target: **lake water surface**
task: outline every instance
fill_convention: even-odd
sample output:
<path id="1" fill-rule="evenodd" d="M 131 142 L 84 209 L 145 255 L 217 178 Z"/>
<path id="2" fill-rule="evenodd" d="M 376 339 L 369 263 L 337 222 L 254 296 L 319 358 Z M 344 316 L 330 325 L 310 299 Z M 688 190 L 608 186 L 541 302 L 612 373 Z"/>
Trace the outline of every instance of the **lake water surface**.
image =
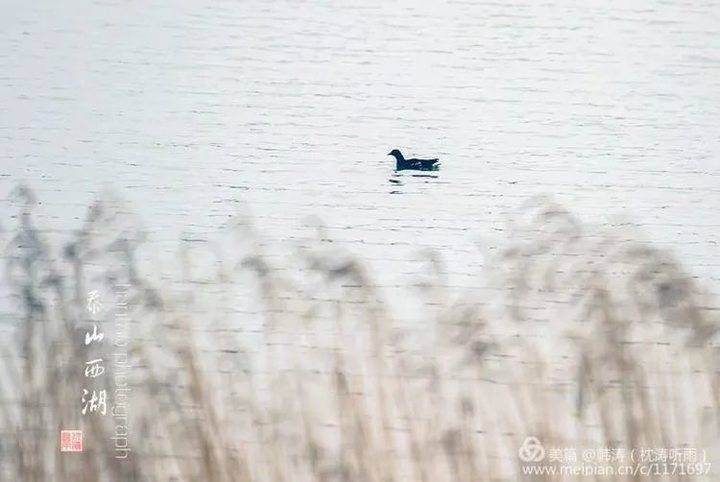
<path id="1" fill-rule="evenodd" d="M 326 224 L 328 236 L 371 262 L 383 284 L 402 284 L 415 270 L 418 250 L 438 248 L 448 263 L 448 285 L 472 287 L 482 259 L 476 255 L 477 242 L 493 245 L 510 213 L 534 194 L 550 194 L 587 222 L 604 225 L 623 217 L 659 245 L 676 249 L 684 263 L 714 292 L 720 291 L 717 235 L 720 224 L 720 9 L 718 2 L 566 2 L 550 3 L 520 2 L 361 2 L 215 2 L 211 5 L 188 2 L 5 2 L 0 26 L 0 140 L 0 213 L 9 225 L 16 212 L 7 193 L 24 180 L 37 190 L 42 225 L 59 233 L 78 228 L 86 208 L 103 186 L 111 186 L 131 201 L 149 228 L 151 242 L 161 252 L 172 252 L 178 238 L 209 239 L 239 208 L 250 211 L 268 242 L 288 243 L 304 235 L 307 216 L 316 216 Z M 442 168 L 434 178 L 393 173 L 393 160 L 385 154 L 398 147 L 408 156 L 441 158 Z"/>

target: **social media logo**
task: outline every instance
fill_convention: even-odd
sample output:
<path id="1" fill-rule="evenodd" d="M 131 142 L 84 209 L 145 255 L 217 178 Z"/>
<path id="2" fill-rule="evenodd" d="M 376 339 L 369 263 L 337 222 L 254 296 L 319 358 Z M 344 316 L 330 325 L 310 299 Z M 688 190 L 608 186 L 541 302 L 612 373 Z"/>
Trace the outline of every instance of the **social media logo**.
<path id="1" fill-rule="evenodd" d="M 541 462 L 545 457 L 545 450 L 542 444 L 536 436 L 530 436 L 525 439 L 518 452 L 519 458 L 524 462 Z"/>

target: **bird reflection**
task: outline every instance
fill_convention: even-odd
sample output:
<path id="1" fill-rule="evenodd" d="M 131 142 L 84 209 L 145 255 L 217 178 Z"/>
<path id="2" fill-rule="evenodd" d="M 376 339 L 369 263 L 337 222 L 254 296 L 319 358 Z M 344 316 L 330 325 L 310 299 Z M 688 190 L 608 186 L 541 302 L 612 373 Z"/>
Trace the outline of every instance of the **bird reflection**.
<path id="1" fill-rule="evenodd" d="M 425 179 L 425 182 L 432 182 L 431 180 L 439 177 L 438 175 L 432 174 L 410 174 L 406 172 L 401 172 L 396 170 L 392 172 L 391 176 L 388 180 L 391 185 L 395 188 L 399 188 L 405 186 L 409 179 L 410 178 Z M 395 189 L 389 192 L 392 194 L 401 194 L 405 191 Z"/>

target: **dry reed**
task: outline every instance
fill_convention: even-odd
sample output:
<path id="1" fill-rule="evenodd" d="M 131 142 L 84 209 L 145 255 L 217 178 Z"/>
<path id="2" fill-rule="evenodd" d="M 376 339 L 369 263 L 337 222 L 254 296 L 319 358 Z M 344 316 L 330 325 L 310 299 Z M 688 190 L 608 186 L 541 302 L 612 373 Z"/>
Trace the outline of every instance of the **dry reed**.
<path id="1" fill-rule="evenodd" d="M 451 292 L 443 288 L 441 257 L 427 252 L 429 275 L 416 285 L 427 304 L 427 314 L 410 328 L 395 322 L 383 294 L 359 259 L 337 250 L 322 232 L 284 259 L 270 254 L 249 220 L 238 216 L 218 242 L 182 246 L 176 278 L 166 279 L 141 260 L 145 237 L 138 221 L 119 199 L 108 195 L 90 207 L 84 226 L 69 239 L 53 243 L 35 223 L 33 192 L 24 187 L 17 189 L 18 223 L 4 231 L 5 298 L 12 302 L 13 337 L 3 350 L 0 473 L 1 480 L 74 481 L 379 481 L 580 480 L 577 476 L 524 475 L 517 451 L 527 436 L 536 436 L 547 447 L 597 448 L 694 447 L 707 451 L 710 460 L 717 455 L 719 396 L 715 337 L 718 327 L 712 304 L 674 258 L 633 233 L 592 230 L 552 201 L 537 198 L 521 208 L 499 253 L 486 253 L 487 277 L 477 282 L 495 287 L 491 300 Z M 112 417 L 80 414 L 80 389 L 88 382 L 80 370 L 90 354 L 81 339 L 92 320 L 86 309 L 86 292 L 97 289 L 109 297 L 117 286 L 126 286 L 130 314 L 128 431 L 131 456 L 115 458 Z M 78 427 L 85 431 L 85 451 L 74 454 L 58 452 L 58 431 Z M 111 337 L 118 315 L 108 306 L 96 321 Z M 111 394 L 118 373 L 110 363 L 103 383 Z M 601 480 L 642 480 L 637 476 L 612 475 Z M 676 474 L 665 480 L 688 480 Z"/>

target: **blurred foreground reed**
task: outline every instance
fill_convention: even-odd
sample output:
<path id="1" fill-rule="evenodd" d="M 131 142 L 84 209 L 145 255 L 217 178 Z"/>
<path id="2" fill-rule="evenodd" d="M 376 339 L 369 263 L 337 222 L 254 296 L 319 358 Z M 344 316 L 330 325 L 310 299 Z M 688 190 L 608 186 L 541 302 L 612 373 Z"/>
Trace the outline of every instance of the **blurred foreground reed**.
<path id="1" fill-rule="evenodd" d="M 11 313 L 11 338 L 3 344 L 0 467 L 1 480 L 53 481 L 140 480 L 259 481 L 378 481 L 583 480 L 580 476 L 524 475 L 518 452 L 527 436 L 537 437 L 546 449 L 544 462 L 558 465 L 556 448 L 585 449 L 697 448 L 710 462 L 718 460 L 718 397 L 717 310 L 672 256 L 631 232 L 590 229 L 550 200 L 534 200 L 519 210 L 500 249 L 485 252 L 487 275 L 477 283 L 492 287 L 487 298 L 448 292 L 443 286 L 440 254 L 427 253 L 428 271 L 404 297 L 421 299 L 425 313 L 410 325 L 396 323 L 386 293 L 376 287 L 362 260 L 340 250 L 321 235 L 282 258 L 268 254 L 252 223 L 239 216 L 215 243 L 186 243 L 178 255 L 176 275 L 159 274 L 142 258 L 144 235 L 139 222 L 121 201 L 108 195 L 90 207 L 82 228 L 71 239 L 51 240 L 34 220 L 34 193 L 21 187 L 15 193 L 19 217 L 2 226 L 5 311 Z M 106 335 L 99 354 L 106 357 L 104 382 L 108 395 L 108 415 L 81 414 L 81 389 L 89 383 L 82 370 L 92 353 L 82 340 L 94 321 Z M 128 383 L 127 435 L 130 456 L 120 459 L 114 445 L 118 419 L 110 415 L 118 385 Z M 59 453 L 58 432 L 72 428 L 85 430 L 83 453 Z M 713 480 L 715 472 L 705 475 L 609 475 L 586 480 Z M 120 330 L 114 300 L 120 286 L 126 295 L 129 322 Z M 94 318 L 87 310 L 87 292 L 101 293 L 104 307 Z M 127 374 L 112 360 L 118 351 L 127 355 Z"/>

